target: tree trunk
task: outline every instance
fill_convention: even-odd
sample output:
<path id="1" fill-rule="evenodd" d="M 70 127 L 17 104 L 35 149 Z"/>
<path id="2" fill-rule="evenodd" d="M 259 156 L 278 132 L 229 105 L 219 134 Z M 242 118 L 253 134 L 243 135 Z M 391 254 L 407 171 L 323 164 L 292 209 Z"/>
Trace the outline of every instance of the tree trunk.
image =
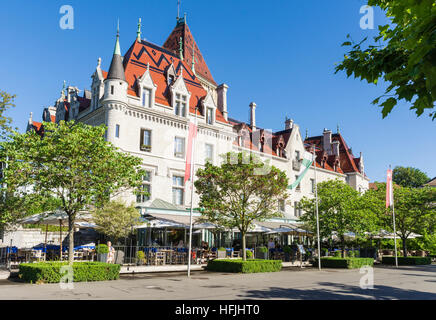
<path id="1" fill-rule="evenodd" d="M 68 236 L 69 238 L 68 259 L 70 265 L 72 266 L 74 259 L 74 219 L 70 214 L 69 216 L 68 222 L 69 232 Z"/>
<path id="2" fill-rule="evenodd" d="M 407 257 L 407 254 L 406 241 L 407 238 L 402 238 L 403 250 L 403 256 L 406 257 Z"/>
<path id="3" fill-rule="evenodd" d="M 345 253 L 345 239 L 343 235 L 341 237 L 341 245 L 342 257 L 345 258 L 346 258 Z"/>
<path id="4" fill-rule="evenodd" d="M 245 232 L 241 232 L 242 236 L 242 253 L 243 261 L 246 261 L 246 236 Z"/>

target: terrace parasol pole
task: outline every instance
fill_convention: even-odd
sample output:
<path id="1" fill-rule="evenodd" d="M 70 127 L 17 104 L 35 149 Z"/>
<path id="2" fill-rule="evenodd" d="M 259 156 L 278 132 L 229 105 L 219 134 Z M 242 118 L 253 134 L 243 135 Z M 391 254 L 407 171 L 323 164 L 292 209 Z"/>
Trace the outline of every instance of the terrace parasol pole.
<path id="1" fill-rule="evenodd" d="M 315 145 L 313 145 L 313 153 L 312 158 L 313 156 L 314 174 L 315 196 L 316 210 L 317 232 L 317 236 L 318 252 L 318 262 L 319 270 L 321 270 L 321 255 L 320 240 L 319 221 L 318 203 L 317 184 L 317 178 L 316 161 L 315 154 L 316 148 L 315 150 Z"/>

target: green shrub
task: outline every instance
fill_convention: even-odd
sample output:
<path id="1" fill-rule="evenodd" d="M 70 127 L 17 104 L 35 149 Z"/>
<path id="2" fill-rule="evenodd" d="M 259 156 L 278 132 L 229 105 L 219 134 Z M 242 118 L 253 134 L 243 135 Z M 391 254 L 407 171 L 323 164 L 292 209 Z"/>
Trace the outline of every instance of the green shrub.
<path id="1" fill-rule="evenodd" d="M 349 250 L 347 254 L 348 257 L 359 257 L 359 250 Z"/>
<path id="2" fill-rule="evenodd" d="M 371 258 L 348 258 L 328 257 L 322 257 L 321 260 L 321 267 L 324 268 L 346 268 L 348 269 L 359 268 L 363 266 L 373 266 L 374 260 Z M 317 266 L 317 259 L 315 262 Z"/>
<path id="3" fill-rule="evenodd" d="M 142 261 L 143 260 L 145 259 L 145 253 L 142 251 L 137 251 L 136 256 L 137 259 Z"/>
<path id="4" fill-rule="evenodd" d="M 339 250 L 338 250 L 334 252 L 334 257 L 336 257 L 340 258 L 342 256 L 342 252 Z"/>
<path id="5" fill-rule="evenodd" d="M 66 273 L 60 274 L 60 267 L 68 265 L 68 262 L 41 262 L 39 263 L 23 263 L 19 265 L 19 276 L 23 281 L 33 283 L 59 283 L 61 278 Z M 73 282 L 96 281 L 114 280 L 119 278 L 120 265 L 116 264 L 111 264 L 99 262 L 73 262 Z"/>
<path id="6" fill-rule="evenodd" d="M 249 258 L 253 258 L 253 252 L 252 251 L 247 249 L 246 252 L 246 257 Z"/>
<path id="7" fill-rule="evenodd" d="M 243 273 L 248 273 L 271 272 L 276 272 L 281 270 L 282 266 L 282 262 L 279 260 L 270 260 L 256 259 L 252 259 L 245 261 L 240 260 L 242 259 L 219 259 L 215 260 L 208 261 L 207 270 L 210 271 L 222 272 Z"/>
<path id="8" fill-rule="evenodd" d="M 222 247 L 218 248 L 218 251 L 226 251 L 226 248 Z"/>
<path id="9" fill-rule="evenodd" d="M 105 254 L 109 253 L 109 249 L 107 245 L 105 244 L 99 244 L 96 249 L 96 252 L 99 254 Z"/>
<path id="10" fill-rule="evenodd" d="M 398 257 L 398 265 L 422 265 L 431 264 L 431 258 L 429 257 L 422 257 L 411 256 L 407 257 Z M 395 257 L 393 256 L 383 256 L 382 259 L 382 264 L 395 265 Z"/>
<path id="11" fill-rule="evenodd" d="M 258 252 L 265 253 L 266 253 L 268 252 L 268 248 L 264 247 L 259 247 L 257 248 Z"/>

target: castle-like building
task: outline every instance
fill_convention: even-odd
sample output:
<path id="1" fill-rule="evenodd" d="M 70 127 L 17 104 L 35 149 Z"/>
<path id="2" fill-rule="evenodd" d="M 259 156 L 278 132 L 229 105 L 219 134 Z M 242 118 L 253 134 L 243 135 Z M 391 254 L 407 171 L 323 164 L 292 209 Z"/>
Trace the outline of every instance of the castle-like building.
<path id="1" fill-rule="evenodd" d="M 285 119 L 283 131 L 272 132 L 259 127 L 256 121 L 256 102 L 248 103 L 250 118 L 249 123 L 231 118 L 231 110 L 237 106 L 228 106 L 227 99 L 228 86 L 224 83 L 217 85 L 187 24 L 186 17 L 177 19 L 176 26 L 162 46 L 141 39 L 141 27 L 139 22 L 136 38 L 128 50 L 122 55 L 117 32 L 113 57 L 107 72 L 102 69 L 102 62 L 100 58 L 92 76 L 91 89 L 80 92 L 78 88 L 71 86 L 64 88 L 54 106 L 43 109 L 42 121 L 76 120 L 91 125 L 105 124 L 107 128 L 106 139 L 121 150 L 140 157 L 147 172 L 143 179 L 143 187 L 151 193 L 149 197 L 137 197 L 133 193 L 122 195 L 129 202 L 135 202 L 144 214 L 157 215 L 170 214 L 182 216 L 187 215 L 186 208 L 190 206 L 190 187 L 184 184 L 184 176 L 188 137 L 189 117 L 196 114 L 198 119 L 198 132 L 195 147 L 194 163 L 196 168 L 203 167 L 207 159 L 219 165 L 219 155 L 231 151 L 247 151 L 255 153 L 263 159 L 270 159 L 273 165 L 286 172 L 291 183 L 297 179 L 304 152 L 316 147 L 317 182 L 321 182 L 331 178 L 345 181 L 355 189 L 363 192 L 368 189 L 369 180 L 364 171 L 363 156 L 355 157 L 341 134 L 325 129 L 320 136 L 302 138 L 299 126 L 290 119 Z M 314 192 L 314 170 L 312 166 L 298 186 L 290 192 L 289 200 L 278 203 L 278 210 L 283 212 L 285 218 L 276 220 L 277 226 L 282 222 L 297 222 L 301 213 L 297 205 L 303 196 L 312 197 Z M 42 124 L 33 120 L 31 115 L 27 129 L 42 132 Z M 194 194 L 194 208 L 199 203 L 198 195 Z"/>

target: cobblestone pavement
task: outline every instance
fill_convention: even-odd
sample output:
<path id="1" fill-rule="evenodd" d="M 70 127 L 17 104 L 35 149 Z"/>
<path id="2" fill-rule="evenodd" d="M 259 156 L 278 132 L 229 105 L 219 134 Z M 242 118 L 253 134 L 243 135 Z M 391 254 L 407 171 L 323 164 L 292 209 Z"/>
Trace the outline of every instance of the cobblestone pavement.
<path id="1" fill-rule="evenodd" d="M 361 289 L 359 284 L 363 275 L 358 270 L 328 269 L 320 271 L 310 268 L 301 269 L 297 268 L 289 268 L 277 273 L 245 274 L 233 274 L 201 272 L 194 272 L 189 280 L 184 273 L 159 274 L 125 275 L 115 281 L 84 283 L 74 283 L 74 289 L 61 289 L 59 284 L 49 284 L 35 285 L 22 283 L 17 280 L 0 280 L 0 299 L 156 299 L 217 299 L 221 300 L 230 299 L 429 299 L 436 300 L 436 265 L 428 266 L 410 266 L 397 268 L 391 267 L 374 267 L 374 289 Z"/>

